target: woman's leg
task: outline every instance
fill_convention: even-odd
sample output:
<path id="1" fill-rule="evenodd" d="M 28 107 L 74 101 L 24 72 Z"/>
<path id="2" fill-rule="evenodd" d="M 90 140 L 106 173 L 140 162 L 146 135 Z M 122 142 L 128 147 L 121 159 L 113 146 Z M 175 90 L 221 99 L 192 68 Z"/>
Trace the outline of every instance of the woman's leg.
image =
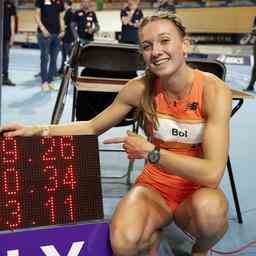
<path id="1" fill-rule="evenodd" d="M 40 71 L 42 82 L 43 85 L 46 82 L 48 82 L 48 67 L 49 57 L 50 41 L 50 37 L 44 37 L 42 33 L 38 33 L 38 43 L 40 50 Z"/>
<path id="2" fill-rule="evenodd" d="M 164 200 L 158 192 L 147 187 L 140 186 L 138 185 L 131 189 L 131 190 L 118 204 L 113 215 L 110 230 L 110 236 L 112 248 L 116 256 L 126 256 L 140 255 L 140 253 L 147 252 L 159 241 L 160 232 L 161 228 L 170 223 L 172 219 L 172 215 L 171 211 Z"/>
<path id="3" fill-rule="evenodd" d="M 51 41 L 49 53 L 50 57 L 50 61 L 48 75 L 48 83 L 51 83 L 53 81 L 53 77 L 57 74 L 57 57 L 59 52 L 60 46 L 60 39 L 59 39 L 57 34 L 52 34 L 51 37 Z"/>
<path id="4" fill-rule="evenodd" d="M 228 228 L 228 206 L 227 201 L 224 194 L 220 189 L 202 188 L 195 192 L 179 206 L 175 212 L 174 217 L 174 221 L 180 228 L 194 236 L 196 238 L 196 242 L 193 247 L 192 254 L 194 256 L 206 256 L 209 249 L 213 247 L 224 235 Z"/>

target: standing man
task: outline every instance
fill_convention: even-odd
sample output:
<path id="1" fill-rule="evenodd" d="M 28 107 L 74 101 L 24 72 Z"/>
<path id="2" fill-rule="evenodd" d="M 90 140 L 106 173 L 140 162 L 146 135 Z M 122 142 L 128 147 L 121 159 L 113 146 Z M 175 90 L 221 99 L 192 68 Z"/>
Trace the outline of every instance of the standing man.
<path id="1" fill-rule="evenodd" d="M 79 38 L 86 41 L 87 42 L 93 41 L 94 39 L 94 34 L 99 31 L 100 28 L 96 14 L 92 9 L 91 6 L 91 1 L 89 0 L 81 0 L 80 5 L 80 9 L 75 12 L 73 18 L 72 25 L 72 29 L 75 39 Z"/>
<path id="2" fill-rule="evenodd" d="M 57 71 L 56 65 L 57 57 L 60 45 L 60 38 L 62 38 L 64 34 L 63 18 L 61 14 L 64 9 L 64 5 L 62 0 L 36 0 L 35 4 L 36 8 L 35 19 L 38 26 L 38 41 L 39 47 L 41 51 L 41 61 L 40 66 L 41 72 L 42 86 L 41 85 L 42 91 L 56 90 L 52 84 L 53 78 Z"/>
<path id="3" fill-rule="evenodd" d="M 3 79 L 3 85 L 11 86 L 15 86 L 15 85 L 9 78 L 9 57 L 10 47 L 13 45 L 15 32 L 15 24 L 16 8 L 14 4 L 14 3 L 9 0 L 4 0 L 4 9 L 3 30 L 3 75 L 2 73 Z"/>
<path id="4" fill-rule="evenodd" d="M 143 14 L 142 10 L 138 7 L 139 3 L 139 0 L 128 0 L 127 5 L 122 9 L 121 10 L 120 15 L 122 24 L 121 39 L 120 41 L 124 43 L 137 44 L 138 44 L 138 28 L 143 18 Z"/>

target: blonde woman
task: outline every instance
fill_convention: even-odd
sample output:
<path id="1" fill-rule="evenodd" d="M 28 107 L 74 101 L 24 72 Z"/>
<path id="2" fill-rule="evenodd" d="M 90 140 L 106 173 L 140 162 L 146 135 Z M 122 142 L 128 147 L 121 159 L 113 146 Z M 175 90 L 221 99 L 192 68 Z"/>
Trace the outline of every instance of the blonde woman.
<path id="1" fill-rule="evenodd" d="M 210 248 L 220 240 L 228 228 L 228 205 L 224 194 L 218 186 L 223 176 L 228 154 L 229 142 L 229 123 L 231 108 L 231 93 L 227 86 L 219 79 L 211 74 L 192 69 L 186 63 L 186 58 L 189 46 L 189 41 L 186 36 L 185 29 L 176 16 L 168 15 L 150 16 L 142 21 L 139 30 L 139 39 L 147 69 L 145 76 L 130 80 L 120 92 L 111 106 L 90 121 L 48 126 L 25 126 L 18 124 L 11 124 L 1 128 L 5 136 L 57 135 L 78 134 L 100 134 L 121 121 L 131 109 L 136 108 L 141 119 L 148 139 L 130 132 L 124 138 L 110 138 L 104 143 L 122 143 L 129 159 L 146 159 L 147 163 L 129 193 L 121 199 L 114 212 L 110 229 L 111 244 L 115 255 L 125 256 L 136 255 L 153 255 L 158 247 L 162 228 L 174 221 L 183 230 L 195 237 L 196 241 L 191 252 L 193 256 L 206 256 Z"/>

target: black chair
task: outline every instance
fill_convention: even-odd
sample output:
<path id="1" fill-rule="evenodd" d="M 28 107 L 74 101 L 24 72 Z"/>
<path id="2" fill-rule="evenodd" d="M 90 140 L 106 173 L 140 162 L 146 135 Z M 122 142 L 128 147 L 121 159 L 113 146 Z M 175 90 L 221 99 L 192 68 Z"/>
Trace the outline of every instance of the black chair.
<path id="1" fill-rule="evenodd" d="M 119 86 L 124 85 L 128 80 L 137 76 L 137 71 L 145 68 L 138 46 L 125 44 L 95 43 L 84 44 L 80 42 L 76 42 L 69 61 L 66 66 L 61 84 L 52 116 L 52 123 L 58 123 L 61 117 L 65 102 L 69 82 L 71 81 L 74 86 L 73 99 L 72 120 L 82 121 L 91 119 L 112 103 L 119 89 L 113 91 L 100 88 L 107 84 Z M 138 126 L 134 117 L 133 110 L 116 126 L 125 126 L 132 125 L 132 129 L 134 132 L 138 132 Z M 116 178 L 120 179 L 126 177 L 126 184 L 131 185 L 131 174 L 134 161 L 129 160 L 128 171 L 124 175 L 115 177 L 101 177 L 104 178 Z M 115 151 L 119 152 L 124 150 L 114 150 L 102 149 L 99 151 Z M 79 85 L 83 84 L 83 89 L 81 90 Z M 88 84 L 90 88 L 84 89 Z M 82 70 L 79 76 L 79 69 L 83 69 Z"/>
<path id="2" fill-rule="evenodd" d="M 218 77 L 223 80 L 225 80 L 226 73 L 226 69 L 224 64 L 221 62 L 202 59 L 188 59 L 187 62 L 191 67 L 198 69 L 202 71 L 212 73 Z M 230 156 L 228 156 L 227 164 L 227 168 L 231 185 L 232 192 L 235 206 L 238 220 L 239 224 L 243 222 L 237 193 L 236 188 L 235 182 L 233 174 L 231 160 L 230 161 Z M 243 98 L 239 97 L 240 98 L 234 97 L 233 96 L 233 100 L 237 101 L 237 104 L 233 107 L 231 115 L 231 117 L 235 114 L 242 105 L 243 103 Z"/>

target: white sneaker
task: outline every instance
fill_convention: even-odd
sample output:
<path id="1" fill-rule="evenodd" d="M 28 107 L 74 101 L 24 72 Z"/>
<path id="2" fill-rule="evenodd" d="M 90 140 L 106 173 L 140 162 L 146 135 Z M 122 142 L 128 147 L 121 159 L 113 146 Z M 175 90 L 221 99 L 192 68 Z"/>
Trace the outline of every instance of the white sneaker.
<path id="1" fill-rule="evenodd" d="M 58 90 L 53 84 L 49 83 L 48 86 L 49 90 L 58 91 Z"/>
<path id="2" fill-rule="evenodd" d="M 46 82 L 44 82 L 41 86 L 41 90 L 44 92 L 50 91 L 49 84 Z"/>

